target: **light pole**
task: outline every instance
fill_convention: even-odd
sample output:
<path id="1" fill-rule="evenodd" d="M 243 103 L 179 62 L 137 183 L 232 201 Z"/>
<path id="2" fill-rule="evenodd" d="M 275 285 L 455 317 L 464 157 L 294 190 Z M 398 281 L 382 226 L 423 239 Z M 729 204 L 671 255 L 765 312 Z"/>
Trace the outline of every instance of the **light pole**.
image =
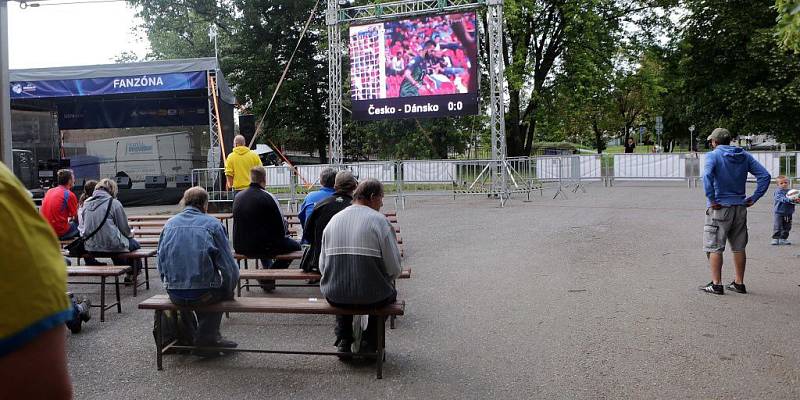
<path id="1" fill-rule="evenodd" d="M 7 167 L 13 170 L 12 140 L 10 116 L 10 92 L 9 73 L 8 50 L 8 12 L 6 0 L 0 0 L 0 160 L 5 163 Z"/>
<path id="2" fill-rule="evenodd" d="M 695 129 L 695 125 L 691 125 L 688 129 L 689 129 L 690 135 L 689 152 L 693 152 L 694 150 L 693 133 Z"/>

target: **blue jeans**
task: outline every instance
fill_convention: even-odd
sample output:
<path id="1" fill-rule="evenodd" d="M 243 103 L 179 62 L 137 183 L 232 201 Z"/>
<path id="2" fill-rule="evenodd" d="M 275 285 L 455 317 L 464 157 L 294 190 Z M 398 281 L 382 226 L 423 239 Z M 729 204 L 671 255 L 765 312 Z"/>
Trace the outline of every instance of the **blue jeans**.
<path id="1" fill-rule="evenodd" d="M 76 222 L 70 222 L 68 231 L 63 235 L 59 237 L 59 240 L 67 240 L 79 237 L 80 233 L 78 229 L 78 223 Z"/>
<path id="2" fill-rule="evenodd" d="M 141 249 L 141 245 L 133 238 L 129 238 L 129 243 L 128 250 L 133 251 Z M 134 269 L 134 274 L 138 272 L 141 267 L 141 260 L 135 260 L 127 261 Z M 114 265 L 125 265 L 126 260 L 122 259 L 118 257 L 113 257 L 112 255 L 111 260 Z"/>
<path id="3" fill-rule="evenodd" d="M 270 255 L 268 256 L 285 254 L 301 250 L 300 244 L 296 241 L 285 236 L 282 241 L 270 244 L 269 250 L 265 251 L 264 255 Z M 291 263 L 291 260 L 274 261 L 270 258 L 261 258 L 260 261 L 263 269 L 287 269 Z"/>

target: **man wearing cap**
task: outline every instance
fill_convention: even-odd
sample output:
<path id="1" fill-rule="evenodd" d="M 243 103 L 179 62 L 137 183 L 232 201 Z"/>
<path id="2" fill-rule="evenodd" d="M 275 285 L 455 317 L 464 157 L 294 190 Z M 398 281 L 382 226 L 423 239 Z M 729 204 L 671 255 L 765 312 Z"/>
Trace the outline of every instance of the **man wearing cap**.
<path id="1" fill-rule="evenodd" d="M 724 294 L 724 287 L 721 280 L 723 258 L 726 242 L 730 242 L 731 248 L 734 255 L 735 275 L 734 281 L 727 285 L 728 289 L 738 293 L 746 293 L 744 278 L 746 263 L 746 255 L 745 248 L 748 241 L 747 218 L 747 209 L 767 192 L 771 178 L 767 170 L 748 153 L 742 149 L 730 145 L 732 137 L 727 129 L 717 128 L 707 137 L 713 150 L 706 155 L 703 177 L 707 206 L 703 236 L 704 248 L 710 263 L 712 281 L 699 289 L 705 292 L 720 295 Z M 757 188 L 752 196 L 746 197 L 745 191 L 748 173 L 753 174 L 757 181 Z"/>

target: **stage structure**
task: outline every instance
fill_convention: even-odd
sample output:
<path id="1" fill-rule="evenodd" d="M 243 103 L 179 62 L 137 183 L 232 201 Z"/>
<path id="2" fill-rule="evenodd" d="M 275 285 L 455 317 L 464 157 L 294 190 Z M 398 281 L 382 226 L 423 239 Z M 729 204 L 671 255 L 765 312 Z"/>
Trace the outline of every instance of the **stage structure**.
<path id="1" fill-rule="evenodd" d="M 361 25 L 388 21 L 425 15 L 440 15 L 474 11 L 480 8 L 486 7 L 486 17 L 488 21 L 488 33 L 489 65 L 486 66 L 490 79 L 490 101 L 492 161 L 480 175 L 488 174 L 491 184 L 490 194 L 498 197 L 503 206 L 510 196 L 508 182 L 513 172 L 507 161 L 504 113 L 505 109 L 504 82 L 504 67 L 502 54 L 503 0 L 404 0 L 372 5 L 341 8 L 338 0 L 327 0 L 326 22 L 328 26 L 329 94 L 329 106 L 330 164 L 342 165 L 343 159 L 342 136 L 342 58 L 346 49 L 341 40 L 341 27 L 346 24 Z"/>
<path id="2" fill-rule="evenodd" d="M 191 175 L 193 169 L 221 167 L 226 150 L 231 148 L 234 130 L 233 110 L 236 100 L 221 72 L 215 57 L 116 64 L 17 70 L 10 71 L 10 89 L 14 148 L 31 152 L 40 165 L 51 160 L 67 160 L 79 180 L 121 176 L 128 176 L 133 183 L 133 190 L 126 191 L 122 197 L 130 205 L 169 203 L 182 194 L 178 182 Z M 149 177 L 166 177 L 168 191 L 149 190 L 145 182 Z"/>

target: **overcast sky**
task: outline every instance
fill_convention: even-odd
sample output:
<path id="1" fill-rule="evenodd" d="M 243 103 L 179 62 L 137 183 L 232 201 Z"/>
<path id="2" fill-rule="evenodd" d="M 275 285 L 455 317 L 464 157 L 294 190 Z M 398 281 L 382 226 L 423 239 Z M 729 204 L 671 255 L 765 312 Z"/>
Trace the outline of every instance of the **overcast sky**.
<path id="1" fill-rule="evenodd" d="M 147 53 L 149 46 L 146 40 L 137 42 L 132 31 L 137 22 L 134 10 L 128 7 L 125 2 L 43 6 L 35 8 L 20 9 L 18 3 L 11 1 L 8 5 L 9 13 L 9 64 L 12 69 L 99 64 L 113 63 L 114 57 L 125 51 L 133 51 L 141 57 Z M 42 3 L 55 3 L 55 1 Z"/>

